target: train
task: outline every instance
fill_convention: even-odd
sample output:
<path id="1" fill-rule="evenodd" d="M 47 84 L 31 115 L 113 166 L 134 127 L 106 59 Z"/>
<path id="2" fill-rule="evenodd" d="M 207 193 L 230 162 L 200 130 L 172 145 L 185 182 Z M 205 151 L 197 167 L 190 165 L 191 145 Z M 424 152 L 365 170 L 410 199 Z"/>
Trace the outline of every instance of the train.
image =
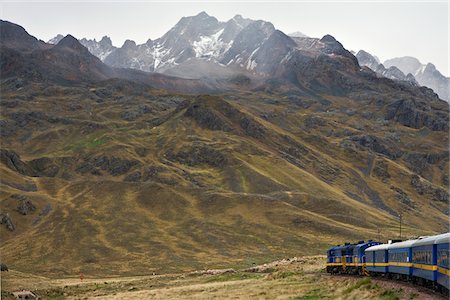
<path id="1" fill-rule="evenodd" d="M 439 234 L 439 235 L 420 237 L 416 239 L 403 241 L 399 240 L 393 240 L 386 244 L 381 243 L 370 240 L 368 242 L 360 241 L 356 243 L 347 243 L 328 249 L 327 254 L 326 271 L 331 274 L 352 274 L 364 276 L 381 276 L 394 279 L 409 281 L 416 284 L 428 287 L 448 295 L 450 282 L 449 258 L 450 254 L 449 246 L 450 242 L 450 233 Z"/>

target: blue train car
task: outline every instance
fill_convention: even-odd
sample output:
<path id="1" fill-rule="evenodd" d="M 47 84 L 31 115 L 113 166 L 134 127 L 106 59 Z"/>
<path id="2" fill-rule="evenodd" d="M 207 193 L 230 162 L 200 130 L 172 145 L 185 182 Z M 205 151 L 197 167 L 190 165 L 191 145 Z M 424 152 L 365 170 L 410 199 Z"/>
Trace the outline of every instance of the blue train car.
<path id="1" fill-rule="evenodd" d="M 413 271 L 412 256 L 412 245 L 419 240 L 406 240 L 408 241 L 392 243 L 388 245 L 388 252 L 389 274 L 394 277 L 400 279 L 400 278 L 411 279 Z"/>
<path id="2" fill-rule="evenodd" d="M 365 250 L 366 262 L 366 268 L 369 273 L 375 275 L 385 275 L 388 271 L 388 244 L 381 244 L 370 247 Z"/>
<path id="3" fill-rule="evenodd" d="M 423 284 L 426 283 L 431 283 L 436 281 L 437 269 L 436 264 L 437 260 L 436 249 L 435 241 L 438 236 L 432 236 L 428 237 L 425 237 L 418 240 L 412 245 L 412 247 L 413 277 Z"/>
<path id="4" fill-rule="evenodd" d="M 450 282 L 449 280 L 450 272 L 449 268 L 450 262 L 449 258 L 450 256 L 449 246 L 450 242 L 450 233 L 446 233 L 437 237 L 435 241 L 437 260 L 436 281 L 439 286 L 447 290 L 447 294 L 450 288 Z"/>

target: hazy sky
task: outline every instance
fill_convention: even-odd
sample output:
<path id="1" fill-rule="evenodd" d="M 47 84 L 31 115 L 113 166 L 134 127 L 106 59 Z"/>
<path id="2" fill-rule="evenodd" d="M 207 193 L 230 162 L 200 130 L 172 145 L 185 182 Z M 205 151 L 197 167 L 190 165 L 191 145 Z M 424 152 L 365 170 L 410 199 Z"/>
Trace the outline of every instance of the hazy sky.
<path id="1" fill-rule="evenodd" d="M 299 31 L 312 37 L 321 37 L 326 34 L 331 34 L 348 49 L 357 51 L 363 49 L 379 57 L 382 61 L 389 58 L 408 55 L 416 57 L 424 63 L 433 62 L 444 75 L 449 76 L 449 4 L 448 0 L 419 2 L 414 1 L 373 1 L 369 2 L 355 1 L 276 1 L 256 1 L 252 2 L 232 1 L 206 1 L 198 2 L 178 1 L 152 2 L 146 1 L 134 2 L 128 1 L 66 2 L 24 2 L 12 1 L 0 3 L 0 18 L 22 25 L 31 34 L 46 41 L 58 34 L 71 34 L 78 38 L 86 37 L 99 39 L 104 35 L 110 36 L 114 45 L 121 46 L 126 39 L 135 40 L 138 44 L 159 37 L 169 30 L 183 16 L 195 15 L 204 10 L 221 21 L 225 21 L 237 14 L 253 19 L 261 19 L 272 22 L 276 28 L 288 33 Z"/>

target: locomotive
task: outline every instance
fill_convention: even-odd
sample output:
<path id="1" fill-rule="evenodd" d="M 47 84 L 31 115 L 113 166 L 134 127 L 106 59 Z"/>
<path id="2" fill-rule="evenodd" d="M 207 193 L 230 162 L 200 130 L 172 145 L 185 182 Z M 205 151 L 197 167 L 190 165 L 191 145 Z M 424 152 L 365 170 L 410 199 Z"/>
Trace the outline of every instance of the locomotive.
<path id="1" fill-rule="evenodd" d="M 333 274 L 356 274 L 368 276 L 381 276 L 396 279 L 410 281 L 416 284 L 427 286 L 442 292 L 448 294 L 450 281 L 449 259 L 450 253 L 449 249 L 450 239 L 450 232 L 438 235 L 423 237 L 416 239 L 404 241 L 392 241 L 387 244 L 383 244 L 369 240 L 368 242 L 361 241 L 354 244 L 346 243 L 327 250 L 327 255 L 326 272 Z"/>

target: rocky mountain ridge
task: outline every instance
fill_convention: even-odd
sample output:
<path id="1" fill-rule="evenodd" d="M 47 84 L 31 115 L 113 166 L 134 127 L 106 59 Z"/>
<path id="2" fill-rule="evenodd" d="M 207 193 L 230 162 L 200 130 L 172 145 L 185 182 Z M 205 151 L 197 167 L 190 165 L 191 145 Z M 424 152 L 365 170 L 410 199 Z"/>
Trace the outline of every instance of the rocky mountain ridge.
<path id="1" fill-rule="evenodd" d="M 392 79 L 409 82 L 414 85 L 426 86 L 434 90 L 439 96 L 442 99 L 450 103 L 450 78 L 443 76 L 432 63 L 422 64 L 417 58 L 405 56 L 386 60 L 383 64 L 374 56 L 364 50 L 360 50 L 356 55 L 361 66 L 366 66 L 380 75 Z"/>

